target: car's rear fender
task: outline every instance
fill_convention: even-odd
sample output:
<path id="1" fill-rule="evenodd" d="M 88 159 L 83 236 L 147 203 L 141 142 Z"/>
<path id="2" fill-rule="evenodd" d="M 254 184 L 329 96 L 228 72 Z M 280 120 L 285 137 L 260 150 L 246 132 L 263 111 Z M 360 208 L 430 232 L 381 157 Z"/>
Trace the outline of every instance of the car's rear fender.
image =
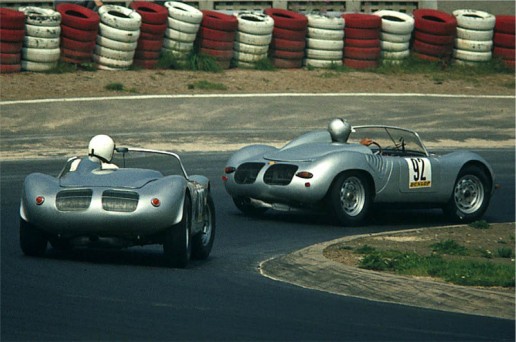
<path id="1" fill-rule="evenodd" d="M 259 158 L 261 158 L 264 154 L 268 152 L 277 150 L 278 148 L 268 145 L 255 144 L 257 145 L 252 145 L 244 147 L 239 150 L 232 155 L 227 162 L 226 166 L 236 167 L 245 161 L 250 160 L 254 161 Z"/>

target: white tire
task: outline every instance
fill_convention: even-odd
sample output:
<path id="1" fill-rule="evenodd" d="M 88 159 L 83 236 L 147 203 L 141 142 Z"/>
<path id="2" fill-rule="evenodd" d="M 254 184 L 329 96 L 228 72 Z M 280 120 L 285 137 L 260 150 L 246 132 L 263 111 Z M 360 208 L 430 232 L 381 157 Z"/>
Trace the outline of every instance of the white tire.
<path id="1" fill-rule="evenodd" d="M 335 65 L 336 66 L 342 65 L 342 59 L 334 60 L 322 60 L 310 58 L 307 58 L 303 59 L 303 65 L 318 68 L 329 68 Z"/>
<path id="2" fill-rule="evenodd" d="M 116 5 L 104 5 L 99 8 L 98 13 L 100 17 L 101 22 L 111 27 L 116 28 L 121 30 L 134 31 L 139 30 L 142 22 L 142 18 L 138 12 L 132 9 Z"/>
<path id="3" fill-rule="evenodd" d="M 202 20 L 203 15 L 201 11 L 194 7 L 180 2 L 173 1 L 169 1 L 164 3 L 164 5 L 168 10 L 169 17 L 176 19 L 183 22 L 194 24 L 200 24 Z"/>
<path id="4" fill-rule="evenodd" d="M 464 61 L 475 62 L 486 62 L 492 59 L 492 55 L 491 51 L 487 52 L 477 52 L 462 50 L 454 49 L 453 53 L 453 57 Z"/>
<path id="5" fill-rule="evenodd" d="M 101 70 L 110 71 L 121 71 L 128 70 L 129 67 L 112 67 L 100 64 L 97 64 L 97 69 Z"/>
<path id="6" fill-rule="evenodd" d="M 234 50 L 242 53 L 257 54 L 261 55 L 262 54 L 267 54 L 268 50 L 268 46 L 266 45 L 252 45 L 239 42 L 234 42 Z"/>
<path id="7" fill-rule="evenodd" d="M 22 70 L 29 71 L 38 72 L 42 72 L 49 71 L 57 67 L 58 62 L 57 61 L 51 62 L 36 62 L 32 61 L 22 60 L 21 63 Z"/>
<path id="8" fill-rule="evenodd" d="M 234 59 L 239 61 L 251 63 L 260 61 L 261 60 L 267 58 L 267 53 L 258 54 L 244 53 L 240 51 L 234 51 L 233 57 Z"/>
<path id="9" fill-rule="evenodd" d="M 344 47 L 344 41 L 342 40 L 327 40 L 311 38 L 307 38 L 306 40 L 306 44 L 307 48 L 323 50 L 342 50 Z"/>
<path id="10" fill-rule="evenodd" d="M 485 52 L 491 51 L 493 46 L 493 41 L 478 41 L 468 40 L 456 38 L 455 41 L 455 46 L 457 49 L 464 50 L 472 51 Z"/>
<path id="11" fill-rule="evenodd" d="M 188 33 L 197 34 L 198 30 L 199 30 L 200 24 L 197 24 L 185 22 L 177 19 L 176 18 L 168 17 L 167 19 L 168 27 L 175 30 L 182 32 Z"/>
<path id="12" fill-rule="evenodd" d="M 397 43 L 386 41 L 380 41 L 380 45 L 382 50 L 385 51 L 390 51 L 395 52 L 404 51 L 409 49 L 409 42 L 401 43 Z"/>
<path id="13" fill-rule="evenodd" d="M 342 60 L 343 55 L 343 51 L 341 50 L 324 50 L 310 49 L 306 49 L 306 55 L 307 59 L 329 60 Z"/>
<path id="14" fill-rule="evenodd" d="M 184 52 L 188 52 L 192 50 L 195 43 L 191 42 L 183 42 L 172 40 L 173 39 L 164 38 L 163 43 L 163 47 L 177 51 Z"/>
<path id="15" fill-rule="evenodd" d="M 122 51 L 134 51 L 137 47 L 138 42 L 122 42 L 110 39 L 109 38 L 98 35 L 96 39 L 96 43 L 101 46 L 104 47 L 111 49 Z"/>
<path id="16" fill-rule="evenodd" d="M 24 38 L 24 42 L 23 43 L 24 47 L 34 48 L 47 49 L 52 49 L 59 48 L 60 44 L 60 39 L 58 38 L 42 38 L 29 36 L 25 36 Z"/>
<path id="17" fill-rule="evenodd" d="M 238 22 L 238 30 L 250 34 L 263 35 L 272 34 L 274 26 L 274 20 L 269 16 L 265 14 L 261 13 L 257 13 L 243 12 L 243 13 L 234 14 L 236 15 Z"/>
<path id="18" fill-rule="evenodd" d="M 29 36 L 43 38 L 56 38 L 60 37 L 61 30 L 61 26 L 41 26 L 26 24 L 25 27 L 25 34 Z"/>
<path id="19" fill-rule="evenodd" d="M 36 62 L 49 63 L 55 62 L 59 60 L 61 52 L 59 48 L 50 49 L 28 48 L 22 48 L 22 59 L 24 60 Z"/>
<path id="20" fill-rule="evenodd" d="M 235 41 L 251 45 L 261 45 L 259 46 L 267 45 L 267 46 L 271 43 L 272 39 L 272 34 L 264 35 L 258 35 L 250 34 L 238 31 L 236 31 L 235 40 Z"/>
<path id="21" fill-rule="evenodd" d="M 25 23 L 31 25 L 40 26 L 53 27 L 60 26 L 61 20 L 61 14 L 53 9 L 47 9 L 31 6 L 17 8 L 17 9 L 25 14 Z"/>
<path id="22" fill-rule="evenodd" d="M 391 10 L 381 10 L 373 13 L 373 14 L 382 17 L 382 22 L 381 26 L 383 32 L 398 34 L 409 34 L 413 31 L 415 22 L 413 17 L 404 13 L 399 12 Z"/>
<path id="23" fill-rule="evenodd" d="M 186 42 L 191 43 L 189 42 L 194 42 L 196 38 L 196 33 L 188 33 L 175 30 L 171 28 L 167 28 L 165 32 L 165 36 L 170 39 L 173 40 L 182 42 Z"/>
<path id="24" fill-rule="evenodd" d="M 398 51 L 381 51 L 381 54 L 382 58 L 390 60 L 399 60 L 407 58 L 410 54 L 410 50 L 406 49 L 408 50 Z"/>
<path id="25" fill-rule="evenodd" d="M 105 47 L 98 45 L 96 45 L 94 54 L 95 53 L 99 56 L 120 60 L 131 60 L 134 58 L 135 50 L 131 51 L 126 51 L 116 50 Z"/>
<path id="26" fill-rule="evenodd" d="M 323 29 L 308 27 L 307 37 L 319 39 L 334 40 L 342 40 L 344 37 L 344 30 L 333 30 Z"/>
<path id="27" fill-rule="evenodd" d="M 114 28 L 102 23 L 99 23 L 99 35 L 110 39 L 127 43 L 133 42 L 137 41 L 140 35 L 140 30 L 133 31 L 125 30 Z"/>
<path id="28" fill-rule="evenodd" d="M 456 28 L 457 38 L 469 40 L 480 41 L 488 41 L 492 40 L 494 35 L 494 31 L 492 30 L 485 30 L 483 31 L 467 29 L 459 27 Z"/>
<path id="29" fill-rule="evenodd" d="M 315 14 L 308 14 L 306 15 L 308 22 L 308 26 L 314 28 L 326 29 L 333 30 L 344 30 L 345 22 L 342 17 L 332 17 L 323 15 Z"/>
<path id="30" fill-rule="evenodd" d="M 395 43 L 403 43 L 410 42 L 412 35 L 411 33 L 407 34 L 396 34 L 384 32 L 380 32 L 380 40 L 385 41 L 387 41 Z"/>
<path id="31" fill-rule="evenodd" d="M 481 30 L 479 31 L 488 30 L 493 30 L 495 25 L 496 20 L 495 16 L 489 13 L 483 11 L 468 9 L 460 9 L 452 12 L 456 18 L 458 27 L 475 30 Z"/>
<path id="32" fill-rule="evenodd" d="M 106 57 L 93 54 L 93 60 L 95 63 L 114 68 L 127 68 L 131 66 L 133 62 L 133 60 L 123 60 L 113 59 Z"/>

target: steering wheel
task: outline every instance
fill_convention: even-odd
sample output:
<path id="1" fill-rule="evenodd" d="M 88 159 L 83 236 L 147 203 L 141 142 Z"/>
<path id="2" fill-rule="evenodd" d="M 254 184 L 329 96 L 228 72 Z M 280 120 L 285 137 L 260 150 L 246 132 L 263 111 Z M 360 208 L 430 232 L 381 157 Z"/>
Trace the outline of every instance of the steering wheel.
<path id="1" fill-rule="evenodd" d="M 378 150 L 373 153 L 376 155 L 381 155 L 383 154 L 383 150 L 381 146 L 375 141 L 373 141 L 372 140 L 371 145 L 374 145 L 378 147 Z"/>

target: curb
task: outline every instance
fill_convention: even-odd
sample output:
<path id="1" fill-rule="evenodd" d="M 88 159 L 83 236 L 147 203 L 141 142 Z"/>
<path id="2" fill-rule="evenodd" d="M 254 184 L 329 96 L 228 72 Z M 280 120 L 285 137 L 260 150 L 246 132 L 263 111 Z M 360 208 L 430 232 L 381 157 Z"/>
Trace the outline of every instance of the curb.
<path id="1" fill-rule="evenodd" d="M 323 256 L 324 249 L 331 245 L 340 243 L 358 238 L 394 234 L 390 232 L 384 233 L 361 235 L 342 238 L 314 245 L 286 255 L 274 258 L 261 262 L 259 268 L 262 275 L 271 279 L 296 285 L 305 288 L 318 290 L 338 295 L 355 297 L 375 301 L 400 304 L 430 309 L 515 320 L 515 294 L 493 290 L 467 287 L 424 280 L 361 269 L 356 267 L 347 266 L 329 259 Z M 395 232 L 402 233 L 414 231 L 414 229 Z"/>

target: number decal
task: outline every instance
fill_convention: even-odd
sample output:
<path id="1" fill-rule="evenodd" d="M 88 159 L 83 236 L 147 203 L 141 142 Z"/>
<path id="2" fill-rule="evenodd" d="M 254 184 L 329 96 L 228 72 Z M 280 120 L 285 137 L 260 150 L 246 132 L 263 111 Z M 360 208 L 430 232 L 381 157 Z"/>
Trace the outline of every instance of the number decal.
<path id="1" fill-rule="evenodd" d="M 429 159 L 425 158 L 405 158 L 408 166 L 409 182 L 409 189 L 426 188 L 432 186 L 432 174 L 431 165 Z"/>

